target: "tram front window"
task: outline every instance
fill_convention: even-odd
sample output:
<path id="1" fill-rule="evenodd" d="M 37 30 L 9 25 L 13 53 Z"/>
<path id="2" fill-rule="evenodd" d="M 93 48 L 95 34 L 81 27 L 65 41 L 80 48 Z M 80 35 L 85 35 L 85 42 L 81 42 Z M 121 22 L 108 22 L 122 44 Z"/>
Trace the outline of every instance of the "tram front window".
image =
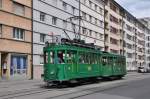
<path id="1" fill-rule="evenodd" d="M 50 51 L 51 52 L 44 52 L 44 64 L 51 63 L 49 64 L 54 64 L 54 52 Z"/>
<path id="2" fill-rule="evenodd" d="M 44 54 L 44 64 L 47 64 L 48 62 L 48 52 L 45 51 Z"/>

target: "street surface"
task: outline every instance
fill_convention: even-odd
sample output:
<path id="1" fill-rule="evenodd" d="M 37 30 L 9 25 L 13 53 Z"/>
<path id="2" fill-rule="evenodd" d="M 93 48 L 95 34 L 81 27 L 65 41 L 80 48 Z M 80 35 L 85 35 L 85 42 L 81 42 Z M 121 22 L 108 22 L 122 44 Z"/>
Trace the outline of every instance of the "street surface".
<path id="1" fill-rule="evenodd" d="M 150 81 L 150 74 L 146 73 L 148 74 L 129 73 L 129 74 L 125 76 L 122 80 L 118 80 L 108 81 L 100 80 L 94 83 L 90 83 L 74 86 L 76 87 L 55 88 L 57 87 L 51 88 L 46 88 L 44 87 L 44 83 L 43 81 L 35 80 L 30 80 L 10 81 L 8 82 L 4 81 L 0 81 L 0 99 L 93 99 L 91 98 L 96 99 L 150 99 L 150 85 L 149 87 Z"/>

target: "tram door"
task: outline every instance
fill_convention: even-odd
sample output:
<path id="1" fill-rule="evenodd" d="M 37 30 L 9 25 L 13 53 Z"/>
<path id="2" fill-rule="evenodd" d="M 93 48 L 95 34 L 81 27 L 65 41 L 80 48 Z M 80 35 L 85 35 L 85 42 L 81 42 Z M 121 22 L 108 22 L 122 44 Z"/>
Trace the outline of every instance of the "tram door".
<path id="1" fill-rule="evenodd" d="M 13 56 L 12 55 L 11 60 L 10 73 L 11 77 L 21 77 L 21 78 L 26 76 L 27 70 L 27 60 L 26 56 Z"/>

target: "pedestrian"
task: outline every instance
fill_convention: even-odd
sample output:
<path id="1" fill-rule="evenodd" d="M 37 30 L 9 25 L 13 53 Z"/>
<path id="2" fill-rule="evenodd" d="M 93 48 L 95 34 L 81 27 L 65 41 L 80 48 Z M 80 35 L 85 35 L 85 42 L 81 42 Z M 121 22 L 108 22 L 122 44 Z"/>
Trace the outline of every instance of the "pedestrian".
<path id="1" fill-rule="evenodd" d="M 2 67 L 2 72 L 3 70 L 2 76 L 5 80 L 7 72 L 7 61 L 4 61 Z"/>

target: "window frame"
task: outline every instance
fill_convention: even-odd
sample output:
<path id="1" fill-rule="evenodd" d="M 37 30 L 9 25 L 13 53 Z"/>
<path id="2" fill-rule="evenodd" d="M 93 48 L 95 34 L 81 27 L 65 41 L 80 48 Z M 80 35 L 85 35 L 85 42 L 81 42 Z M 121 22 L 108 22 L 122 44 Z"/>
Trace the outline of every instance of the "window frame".
<path id="1" fill-rule="evenodd" d="M 43 23 L 46 19 L 46 13 L 42 12 L 40 12 L 40 21 L 43 21 Z"/>
<path id="2" fill-rule="evenodd" d="M 52 25 L 57 25 L 57 17 L 53 16 L 52 19 Z"/>
<path id="3" fill-rule="evenodd" d="M 40 34 L 40 42 L 43 43 L 45 42 L 46 34 Z"/>
<path id="4" fill-rule="evenodd" d="M 15 27 L 13 28 L 13 38 L 18 40 L 25 40 L 25 30 L 20 28 L 17 28 Z M 21 37 L 21 34 L 22 34 L 23 38 Z M 22 34 L 23 33 L 23 34 Z"/>
<path id="5" fill-rule="evenodd" d="M 13 12 L 18 15 L 24 16 L 25 14 L 25 6 L 21 4 L 14 1 L 13 2 Z M 16 6 L 19 6 L 23 8 L 23 13 L 18 13 L 15 9 Z"/>

